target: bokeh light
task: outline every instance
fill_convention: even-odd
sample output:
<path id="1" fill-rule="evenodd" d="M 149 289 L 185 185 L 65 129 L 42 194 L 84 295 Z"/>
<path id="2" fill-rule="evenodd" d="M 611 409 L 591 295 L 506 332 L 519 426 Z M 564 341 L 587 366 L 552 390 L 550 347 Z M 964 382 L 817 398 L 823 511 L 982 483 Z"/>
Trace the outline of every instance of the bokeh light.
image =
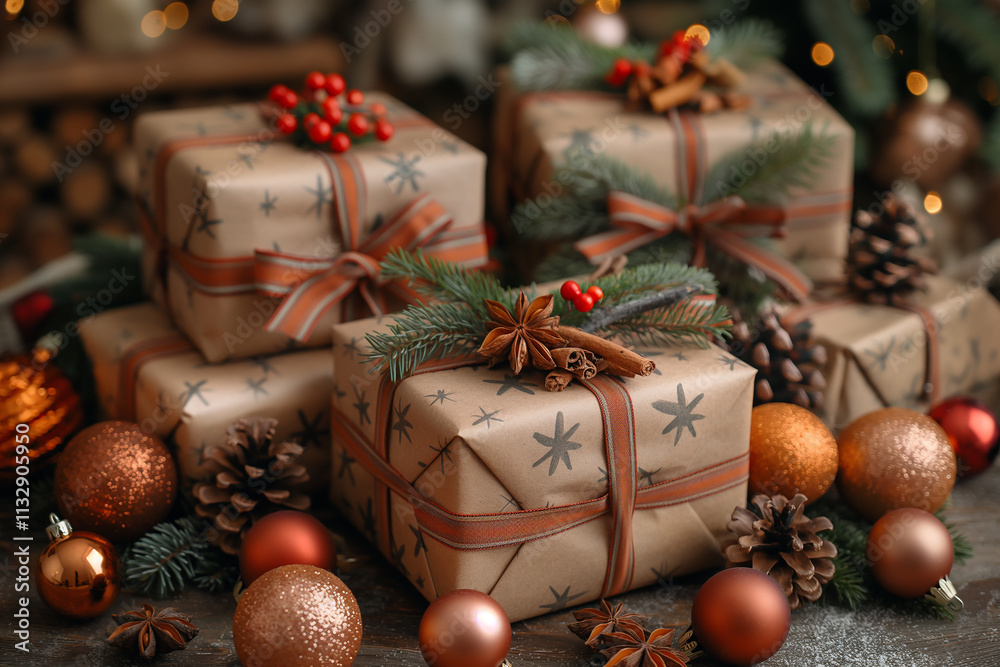
<path id="1" fill-rule="evenodd" d="M 560 14 L 552 14 L 545 19 L 545 23 L 554 28 L 559 27 L 566 27 L 571 25 L 567 17 Z"/>
<path id="2" fill-rule="evenodd" d="M 924 207 L 927 212 L 931 214 L 936 214 L 941 211 L 943 204 L 942 200 L 939 194 L 934 191 L 930 191 L 925 195 L 924 202 Z"/>
<path id="3" fill-rule="evenodd" d="M 830 45 L 824 42 L 818 42 L 813 45 L 811 52 L 812 59 L 818 66 L 827 66 L 833 61 L 835 56 L 834 51 Z"/>
<path id="4" fill-rule="evenodd" d="M 701 24 L 695 24 L 690 26 L 685 33 L 685 38 L 698 38 L 703 45 L 707 45 L 711 37 L 709 29 L 705 26 Z"/>
<path id="5" fill-rule="evenodd" d="M 912 70 L 907 75 L 906 82 L 907 88 L 913 95 L 922 95 L 927 91 L 928 83 L 926 75 L 917 70 Z"/>
<path id="6" fill-rule="evenodd" d="M 173 2 L 164 9 L 167 28 L 174 30 L 179 29 L 185 25 L 189 16 L 188 6 L 183 2 Z"/>
<path id="7" fill-rule="evenodd" d="M 24 0 L 6 0 L 5 4 L 5 8 L 8 15 L 8 19 L 13 19 L 23 8 L 24 4 Z"/>
<path id="8" fill-rule="evenodd" d="M 612 14 L 618 11 L 620 7 L 620 0 L 597 0 L 596 7 L 602 12 L 606 14 Z"/>
<path id="9" fill-rule="evenodd" d="M 892 39 L 886 35 L 880 34 L 873 39 L 873 49 L 875 54 L 883 58 L 888 58 L 895 52 L 895 45 Z"/>
<path id="10" fill-rule="evenodd" d="M 164 12 L 156 10 L 157 11 L 151 11 L 144 16 L 141 22 L 141 29 L 144 35 L 151 38 L 156 38 L 163 34 L 166 28 L 166 18 Z"/>
<path id="11" fill-rule="evenodd" d="M 234 18 L 238 11 L 238 0 L 214 0 L 212 7 L 212 13 L 214 17 L 220 21 L 228 21 Z"/>

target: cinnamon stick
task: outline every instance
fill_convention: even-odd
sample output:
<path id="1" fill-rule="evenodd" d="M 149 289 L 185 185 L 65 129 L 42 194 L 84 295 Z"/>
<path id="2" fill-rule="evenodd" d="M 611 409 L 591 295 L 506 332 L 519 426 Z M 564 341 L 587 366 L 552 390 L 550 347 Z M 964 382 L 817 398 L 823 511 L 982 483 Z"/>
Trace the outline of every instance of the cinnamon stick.
<path id="1" fill-rule="evenodd" d="M 558 332 L 567 342 L 569 347 L 577 347 L 587 350 L 606 360 L 609 366 L 608 371 L 616 374 L 631 376 L 637 375 L 648 376 L 655 370 L 655 364 L 641 355 L 618 344 L 595 335 L 583 331 L 574 327 L 558 326 Z"/>
<path id="2" fill-rule="evenodd" d="M 661 113 L 691 101 L 704 86 L 706 82 L 706 76 L 697 70 L 683 76 L 674 82 L 649 93 L 648 97 L 652 108 L 656 113 Z"/>
<path id="3" fill-rule="evenodd" d="M 598 372 L 596 367 L 594 354 L 590 351 L 575 347 L 556 348 L 550 352 L 558 368 L 566 370 L 572 373 L 579 378 L 584 379 L 592 379 Z"/>
<path id="4" fill-rule="evenodd" d="M 572 373 L 564 369 L 558 368 L 551 371 L 547 376 L 544 385 L 547 391 L 561 391 L 572 382 L 575 377 Z"/>

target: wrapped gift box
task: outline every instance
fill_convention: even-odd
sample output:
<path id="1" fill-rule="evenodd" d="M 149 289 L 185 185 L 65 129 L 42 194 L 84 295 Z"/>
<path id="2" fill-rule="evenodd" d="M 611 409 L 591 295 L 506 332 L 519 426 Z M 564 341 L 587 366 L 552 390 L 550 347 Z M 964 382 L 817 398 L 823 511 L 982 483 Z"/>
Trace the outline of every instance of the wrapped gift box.
<path id="1" fill-rule="evenodd" d="M 789 194 L 787 236 L 778 243 L 780 251 L 817 282 L 835 281 L 843 275 L 843 260 L 846 255 L 852 202 L 854 131 L 823 98 L 823 92 L 812 89 L 776 61 L 768 61 L 747 72 L 746 81 L 735 90 L 752 97 L 754 104 L 746 110 L 724 110 L 709 114 L 697 114 L 691 126 L 698 136 L 690 144 L 698 148 L 694 158 L 685 150 L 675 125 L 667 117 L 649 112 L 625 110 L 625 95 L 583 91 L 518 92 L 507 70 L 502 70 L 494 132 L 494 158 L 491 162 L 491 200 L 498 209 L 498 220 L 508 220 L 511 203 L 544 195 L 558 197 L 565 190 L 556 172 L 572 149 L 612 156 L 647 174 L 673 192 L 686 194 L 689 188 L 678 181 L 689 173 L 703 176 L 710 165 L 723 156 L 745 149 L 752 141 L 765 140 L 775 132 L 799 133 L 810 123 L 815 132 L 823 131 L 834 139 L 833 149 L 823 165 L 816 170 L 815 186 L 809 189 L 793 188 Z M 768 156 L 748 151 L 742 172 L 732 176 L 733 182 L 759 168 Z M 511 220 L 513 227 L 530 224 L 530 220 Z M 708 201 L 718 198 L 719 193 L 704 193 Z M 696 181 L 687 183 L 697 191 Z"/>
<path id="2" fill-rule="evenodd" d="M 342 385 L 333 398 L 332 500 L 429 600 L 456 589 L 471 588 L 490 593 L 516 621 L 721 564 L 720 543 L 728 537 L 726 526 L 734 506 L 745 504 L 753 369 L 718 349 L 655 349 L 647 353 L 660 367 L 653 375 L 620 381 L 602 374 L 588 387 L 575 383 L 557 394 L 543 389 L 545 374 L 534 370 L 515 377 L 507 370 L 470 366 L 447 369 L 447 361 L 396 384 L 370 371 L 364 334 L 386 324 L 364 320 L 334 326 L 334 367 Z"/>
<path id="3" fill-rule="evenodd" d="M 487 258 L 483 226 L 485 155 L 388 96 L 372 92 L 366 100 L 384 104 L 397 133 L 390 141 L 357 144 L 341 155 L 299 148 L 269 129 L 257 104 L 149 113 L 136 120 L 135 143 L 141 162 L 138 196 L 148 242 L 145 258 L 146 278 L 154 297 L 210 362 L 287 350 L 294 342 L 287 333 L 295 332 L 309 347 L 328 343 L 330 326 L 345 316 L 364 316 L 364 302 L 354 294 L 320 312 L 302 310 L 323 299 L 321 294 L 304 306 L 302 295 L 277 296 L 270 290 L 276 271 L 285 283 L 300 284 L 316 272 L 331 269 L 323 261 L 351 250 L 376 260 L 391 246 L 418 247 L 470 266 L 483 265 Z M 283 304 L 292 310 L 287 330 L 264 330 L 269 317 Z M 331 271 L 350 279 L 365 275 L 360 263 L 352 260 Z M 392 224 L 402 218 L 407 222 L 405 232 Z M 338 286 L 322 286 L 331 294 Z"/>
<path id="4" fill-rule="evenodd" d="M 824 372 L 827 384 L 822 415 L 835 430 L 842 428 L 861 415 L 886 406 L 901 406 L 926 411 L 929 397 L 923 394 L 928 377 L 928 331 L 937 356 L 937 397 L 964 393 L 1000 375 L 1000 304 L 975 280 L 961 283 L 949 278 L 930 276 L 928 291 L 915 294 L 912 302 L 930 315 L 932 323 L 929 327 L 922 315 L 911 310 L 837 300 L 815 302 L 791 311 L 788 318 L 811 317 L 818 341 L 828 346 L 828 362 Z"/>
<path id="5" fill-rule="evenodd" d="M 206 362 L 203 356 L 173 327 L 163 312 L 152 304 L 146 303 L 107 311 L 79 323 L 80 333 L 93 367 L 101 405 L 108 418 L 136 421 L 145 431 L 161 437 L 174 447 L 184 490 L 207 475 L 203 469 L 205 446 L 223 442 L 227 427 L 236 420 L 251 416 L 272 417 L 278 420 L 276 439 L 296 439 L 305 449 L 299 460 L 310 471 L 309 489 L 319 489 L 326 483 L 329 466 L 329 401 L 334 390 L 328 350 L 307 350 L 213 365 Z"/>

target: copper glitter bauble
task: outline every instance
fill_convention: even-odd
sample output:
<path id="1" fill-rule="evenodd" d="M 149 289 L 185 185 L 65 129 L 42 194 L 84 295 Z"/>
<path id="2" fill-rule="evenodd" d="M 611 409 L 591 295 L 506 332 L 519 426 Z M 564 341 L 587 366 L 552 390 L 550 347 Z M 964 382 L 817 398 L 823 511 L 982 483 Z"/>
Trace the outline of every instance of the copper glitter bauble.
<path id="1" fill-rule="evenodd" d="M 739 567 L 721 571 L 710 578 L 698 592 L 693 602 L 691 615 L 692 629 L 700 647 L 717 659 L 731 665 L 750 665 L 766 660 L 777 652 L 786 640 L 790 627 L 791 613 L 788 601 L 779 584 L 770 577 L 754 569 Z"/>
<path id="2" fill-rule="evenodd" d="M 911 507 L 933 512 L 941 507 L 955 483 L 957 466 L 954 452 L 943 429 L 930 417 L 905 408 L 885 408 L 860 417 L 845 428 L 838 438 L 840 469 L 837 481 L 842 497 L 853 508 L 871 521 L 877 520 L 887 512 L 898 508 Z"/>
<path id="3" fill-rule="evenodd" d="M 925 594 L 951 571 L 954 558 L 954 545 L 948 529 L 934 515 L 922 510 L 910 508 L 903 508 L 889 512 L 876 522 L 869 534 L 866 555 L 874 577 L 882 587 L 895 595 L 906 598 L 918 598 Z"/>
<path id="4" fill-rule="evenodd" d="M 328 571 L 309 565 L 287 565 L 265 572 L 245 592 L 238 603 L 233 622 L 233 639 L 239 659 L 243 665 L 259 667 L 349 667 L 359 651 L 362 633 L 361 614 L 354 595 L 338 577 Z"/>
<path id="5" fill-rule="evenodd" d="M 995 414 L 983 403 L 970 397 L 954 397 L 932 407 L 929 414 L 944 430 L 958 458 L 958 471 L 959 477 L 971 476 L 982 472 L 992 464 L 1000 450 L 1000 428 Z"/>
<path id="6" fill-rule="evenodd" d="M 134 539 L 144 534 L 168 515 L 176 497 L 178 482 L 176 467 L 167 448 L 159 438 L 143 433 L 137 424 L 120 421 L 106 421 L 88 427 L 75 436 L 60 456 L 56 467 L 55 484 L 56 499 L 60 510 L 74 526 L 102 534 L 114 541 Z"/>
<path id="7" fill-rule="evenodd" d="M 332 571 L 336 564 L 336 549 L 330 531 L 319 521 L 310 515 L 300 511 L 286 510 L 266 515 L 254 523 L 241 544 L 239 557 L 240 571 L 245 585 L 249 585 L 266 572 L 280 566 L 294 564 L 306 564 Z"/>
<path id="8" fill-rule="evenodd" d="M 0 359 L 0 481 L 10 481 L 22 472 L 34 473 L 42 469 L 79 426 L 84 416 L 80 399 L 68 381 L 50 361 L 51 355 L 48 350 L 37 348 L 29 355 L 6 356 Z M 17 431 L 20 424 L 27 425 L 27 432 Z"/>
<path id="9" fill-rule="evenodd" d="M 497 667 L 503 663 L 509 651 L 512 633 L 509 619 L 500 605 L 490 596 L 474 590 L 460 589 L 446 594 L 431 603 L 422 617 L 419 630 L 419 644 L 424 660 L 434 667 Z"/>
<path id="10" fill-rule="evenodd" d="M 54 515 L 50 515 L 51 524 L 46 531 L 51 541 L 40 554 L 36 569 L 36 587 L 43 601 L 53 610 L 62 615 L 77 619 L 93 618 L 103 613 L 114 603 L 120 591 L 120 564 L 118 556 L 112 544 L 102 536 L 84 531 L 74 531 L 69 522 L 60 520 Z"/>
<path id="11" fill-rule="evenodd" d="M 833 483 L 837 473 L 838 464 L 837 441 L 821 419 L 805 408 L 787 403 L 771 403 L 753 407 L 750 440 L 750 471 L 749 486 L 751 493 L 780 494 L 790 498 L 800 492 L 810 501 L 814 501 L 824 494 Z"/>

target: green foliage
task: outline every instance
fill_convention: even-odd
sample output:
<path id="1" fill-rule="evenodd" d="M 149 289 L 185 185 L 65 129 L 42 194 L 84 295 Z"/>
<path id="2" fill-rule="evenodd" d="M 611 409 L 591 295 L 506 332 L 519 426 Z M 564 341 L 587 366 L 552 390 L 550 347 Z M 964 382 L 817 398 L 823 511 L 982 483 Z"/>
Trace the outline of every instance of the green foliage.
<path id="1" fill-rule="evenodd" d="M 179 593 L 192 583 L 197 587 L 216 592 L 232 587 L 238 576 L 234 558 L 226 555 L 210 545 L 205 536 L 205 524 L 200 518 L 184 517 L 172 522 L 160 523 L 145 535 L 134 542 L 123 556 L 123 566 L 125 586 L 139 594 L 161 598 Z"/>
<path id="2" fill-rule="evenodd" d="M 913 615 L 953 620 L 954 616 L 949 610 L 925 598 L 909 600 L 896 597 L 883 590 L 874 579 L 867 563 L 866 552 L 868 535 L 874 524 L 841 503 L 825 497 L 807 506 L 807 515 L 812 516 L 827 516 L 835 527 L 822 536 L 837 545 L 838 554 L 834 559 L 836 571 L 820 601 L 825 602 L 830 600 L 828 593 L 832 592 L 836 602 L 855 611 L 867 605 L 875 604 Z M 972 548 L 967 538 L 947 522 L 943 509 L 934 514 L 948 527 L 953 539 L 956 563 L 963 563 L 972 557 Z"/>
<path id="3" fill-rule="evenodd" d="M 784 50 L 783 35 L 769 22 L 758 19 L 748 18 L 729 26 L 725 26 L 712 32 L 706 51 L 714 58 L 723 58 L 743 68 L 752 67 L 764 58 L 780 58 Z"/>
<path id="4" fill-rule="evenodd" d="M 831 2 L 827 0 L 805 0 L 803 6 L 805 15 L 814 30 L 823 35 L 834 51 L 836 56 L 832 64 L 839 83 L 838 91 L 852 111 L 862 116 L 871 117 L 881 114 L 895 101 L 892 67 L 889 61 L 877 55 L 872 48 L 873 41 L 877 34 L 871 21 L 855 13 L 850 2 Z"/>
<path id="5" fill-rule="evenodd" d="M 366 337 L 375 371 L 388 372 L 393 382 L 406 377 L 424 362 L 454 356 L 469 356 L 476 352 L 487 332 L 486 322 L 491 319 L 484 303 L 485 299 L 498 301 L 513 312 L 519 289 L 504 289 L 496 278 L 426 256 L 419 250 L 413 254 L 398 250 L 388 255 L 382 266 L 383 276 L 414 281 L 424 296 L 435 300 L 425 305 L 410 306 L 395 316 L 388 332 L 369 333 Z M 686 300 L 672 306 L 618 320 L 608 330 L 648 342 L 668 341 L 704 345 L 709 335 L 721 335 L 728 323 L 724 308 L 690 308 Z M 612 308 L 674 286 L 699 285 L 703 293 L 715 294 L 716 282 L 708 271 L 677 264 L 650 264 L 627 269 L 619 274 L 594 281 L 605 291 L 602 307 Z M 552 313 L 562 317 L 565 325 L 581 326 L 589 316 L 569 308 L 569 304 L 556 294 Z M 534 287 L 525 290 L 527 297 L 534 298 Z"/>

